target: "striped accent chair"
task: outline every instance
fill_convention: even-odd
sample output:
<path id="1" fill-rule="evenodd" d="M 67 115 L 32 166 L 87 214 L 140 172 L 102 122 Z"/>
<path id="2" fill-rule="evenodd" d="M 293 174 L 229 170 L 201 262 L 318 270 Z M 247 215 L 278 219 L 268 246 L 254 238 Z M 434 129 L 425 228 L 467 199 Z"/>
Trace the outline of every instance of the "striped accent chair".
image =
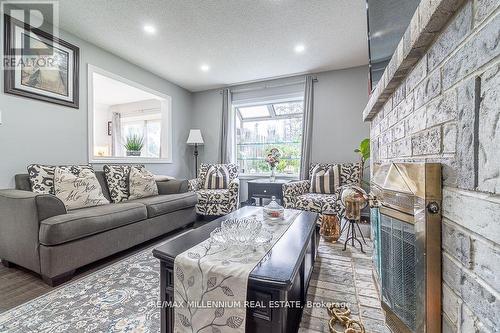
<path id="1" fill-rule="evenodd" d="M 197 214 L 208 216 L 220 216 L 228 214 L 238 208 L 239 200 L 239 190 L 238 167 L 236 164 L 211 164 L 201 163 L 198 178 L 189 180 L 189 190 L 197 194 L 198 201 L 196 207 Z"/>
<path id="2" fill-rule="evenodd" d="M 333 211 L 340 215 L 344 215 L 344 208 L 340 200 L 341 187 L 350 184 L 360 185 L 361 163 L 345 163 L 339 164 L 331 163 L 327 164 L 311 163 L 309 171 L 309 179 L 287 183 L 283 185 L 283 201 L 285 208 L 291 208 L 321 213 L 325 211 Z M 318 177 L 325 177 L 325 179 L 317 178 Z M 334 175 L 338 171 L 338 176 Z M 313 183 L 313 179 L 318 180 Z"/>

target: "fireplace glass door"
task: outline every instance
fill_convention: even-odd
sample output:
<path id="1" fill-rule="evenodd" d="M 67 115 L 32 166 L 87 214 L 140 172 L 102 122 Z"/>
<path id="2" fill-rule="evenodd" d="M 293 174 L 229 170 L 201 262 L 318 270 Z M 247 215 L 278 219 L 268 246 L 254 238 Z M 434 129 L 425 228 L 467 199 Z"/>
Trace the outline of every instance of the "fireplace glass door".
<path id="1" fill-rule="evenodd" d="M 415 270 L 416 262 L 415 229 L 413 224 L 405 222 L 380 213 L 380 244 L 381 266 L 382 294 L 382 300 L 401 321 L 414 332 L 416 331 L 416 304 L 417 300 L 416 289 L 416 279 Z"/>
<path id="2" fill-rule="evenodd" d="M 371 217 L 370 216 L 371 225 L 371 238 L 373 242 L 373 248 L 374 250 L 372 258 L 373 263 L 375 268 L 376 268 L 377 278 L 380 278 L 381 270 L 380 246 L 380 215 L 379 208 L 375 207 L 370 209 Z"/>

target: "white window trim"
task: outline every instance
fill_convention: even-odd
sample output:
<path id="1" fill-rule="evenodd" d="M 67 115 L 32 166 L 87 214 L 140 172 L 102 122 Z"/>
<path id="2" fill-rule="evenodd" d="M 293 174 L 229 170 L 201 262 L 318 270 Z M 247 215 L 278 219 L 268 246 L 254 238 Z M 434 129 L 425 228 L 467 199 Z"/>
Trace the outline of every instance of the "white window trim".
<path id="1" fill-rule="evenodd" d="M 162 93 L 154 90 L 135 82 L 90 64 L 88 64 L 88 74 L 87 78 L 88 92 L 87 108 L 88 122 L 88 159 L 89 163 L 103 164 L 107 163 L 111 164 L 116 163 L 133 163 L 156 164 L 168 164 L 173 163 L 173 153 L 172 149 L 173 135 L 172 108 L 172 100 L 171 96 Z M 93 88 L 93 73 L 102 75 L 121 82 L 134 87 L 145 91 L 162 98 L 165 102 L 166 116 L 164 120 L 162 119 L 162 126 L 166 126 L 167 130 L 166 134 L 167 156 L 162 158 L 142 157 L 114 157 L 110 156 L 102 157 L 94 156 L 94 126 L 93 107 L 94 103 Z"/>

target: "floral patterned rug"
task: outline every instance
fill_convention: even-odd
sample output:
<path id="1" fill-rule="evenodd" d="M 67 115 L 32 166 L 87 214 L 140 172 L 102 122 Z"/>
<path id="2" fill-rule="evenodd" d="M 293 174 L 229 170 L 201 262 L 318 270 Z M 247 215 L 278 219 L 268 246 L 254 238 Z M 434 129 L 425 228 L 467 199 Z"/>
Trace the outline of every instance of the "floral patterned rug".
<path id="1" fill-rule="evenodd" d="M 160 309 L 154 305 L 159 297 L 159 260 L 153 257 L 151 248 L 150 248 L 73 282 L 56 289 L 46 294 L 6 312 L 0 314 L 0 332 L 41 332 L 45 333 L 54 332 L 160 332 Z"/>

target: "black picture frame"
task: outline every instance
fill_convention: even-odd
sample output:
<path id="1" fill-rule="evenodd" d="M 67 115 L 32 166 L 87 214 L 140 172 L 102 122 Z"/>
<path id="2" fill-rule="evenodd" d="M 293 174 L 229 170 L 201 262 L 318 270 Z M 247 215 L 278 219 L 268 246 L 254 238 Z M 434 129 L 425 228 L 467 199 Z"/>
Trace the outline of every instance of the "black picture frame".
<path id="1" fill-rule="evenodd" d="M 39 37 L 51 41 L 54 47 L 59 45 L 68 49 L 73 53 L 73 61 L 68 64 L 68 74 L 70 70 L 72 74 L 72 80 L 67 81 L 68 87 L 72 83 L 72 90 L 71 98 L 67 100 L 45 95 L 41 89 L 37 92 L 25 90 L 16 86 L 16 72 L 21 70 L 20 66 L 15 66 L 15 68 L 4 68 L 4 93 L 46 102 L 79 109 L 79 47 L 56 37 L 45 31 L 35 28 L 4 13 L 4 56 L 8 59 L 13 59 L 16 55 L 16 50 L 14 46 L 13 33 L 15 27 L 19 27 L 34 34 Z"/>
<path id="2" fill-rule="evenodd" d="M 108 121 L 107 124 L 107 132 L 108 136 L 112 136 L 112 121 Z"/>

